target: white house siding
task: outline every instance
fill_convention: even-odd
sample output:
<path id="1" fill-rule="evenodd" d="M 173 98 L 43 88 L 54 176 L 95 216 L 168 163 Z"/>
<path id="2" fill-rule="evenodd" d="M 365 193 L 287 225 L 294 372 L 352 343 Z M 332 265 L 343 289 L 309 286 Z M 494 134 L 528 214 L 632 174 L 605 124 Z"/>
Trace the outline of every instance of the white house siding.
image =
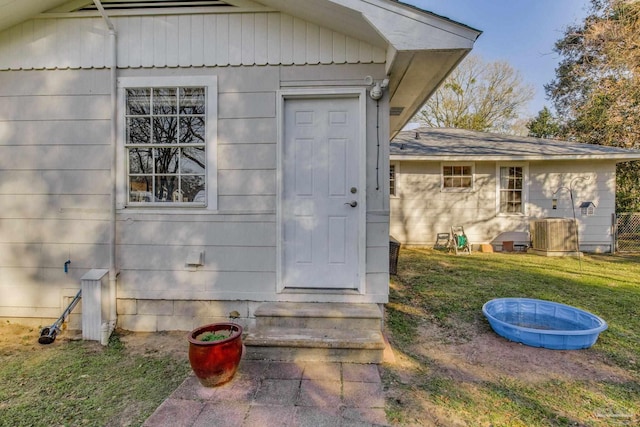
<path id="1" fill-rule="evenodd" d="M 573 217 L 569 192 L 562 190 L 558 193 L 558 210 L 551 210 L 552 193 L 560 186 L 569 186 L 575 177 L 591 177 L 589 182 L 578 180 L 573 184 L 577 218 L 580 224 L 581 249 L 589 251 L 609 251 L 611 243 L 611 216 L 615 211 L 615 161 L 569 161 L 498 162 L 502 164 L 526 164 L 528 168 L 528 200 L 524 216 L 503 216 L 497 214 L 496 205 L 497 190 L 496 171 L 496 162 L 475 162 L 474 190 L 469 192 L 441 192 L 440 162 L 424 161 L 396 161 L 396 181 L 397 195 L 391 197 L 391 234 L 405 244 L 433 246 L 438 232 L 449 232 L 452 225 L 462 225 L 471 242 L 475 244 L 491 242 L 502 233 L 511 231 L 528 232 L 530 219 L 549 217 Z M 578 206 L 583 201 L 593 201 L 597 207 L 594 216 L 582 217 Z"/>
<path id="2" fill-rule="evenodd" d="M 43 318 L 57 318 L 61 313 L 61 307 L 79 290 L 81 277 L 88 269 L 106 266 L 108 258 L 108 230 L 110 203 L 110 187 L 109 94 L 108 71 L 25 71 L 0 73 L 0 214 L 0 316 L 40 323 Z M 64 273 L 64 262 L 71 260 L 68 274 Z"/>
<path id="3" fill-rule="evenodd" d="M 225 318 L 232 309 L 240 312 L 246 325 L 251 325 L 254 308 L 262 301 L 292 300 L 307 301 L 387 302 L 388 292 L 388 202 L 384 195 L 386 181 L 384 173 L 376 181 L 376 170 L 383 171 L 388 168 L 388 145 L 383 143 L 377 156 L 375 102 L 367 99 L 367 187 L 366 286 L 364 294 L 280 294 L 276 292 L 277 92 L 280 88 L 363 87 L 365 75 L 383 79 L 385 53 L 371 46 L 280 13 L 165 17 L 115 18 L 118 34 L 118 77 L 216 75 L 218 79 L 218 210 L 124 208 L 117 211 L 118 325 L 130 330 L 184 330 L 209 320 Z M 95 19 L 30 20 L 0 34 L 0 92 L 0 196 L 3 200 L 0 228 L 0 317 L 45 325 L 58 316 L 79 287 L 81 276 L 92 268 L 108 268 L 109 248 L 110 172 L 110 92 L 108 38 L 102 21 Z M 193 250 L 204 252 L 204 265 L 193 271 L 185 267 L 187 254 Z M 388 135 L 388 117 L 380 116 L 380 139 Z M 68 275 L 63 270 L 65 260 L 72 259 Z M 291 31 L 298 35 L 291 43 Z"/>
<path id="4" fill-rule="evenodd" d="M 277 138 L 276 96 L 279 88 L 353 85 L 363 75 L 381 75 L 383 66 L 372 64 L 292 67 L 226 67 L 189 70 L 155 69 L 153 75 L 215 74 L 218 78 L 218 211 L 205 213 L 186 209 L 164 213 L 159 209 L 122 209 L 118 215 L 118 264 L 121 272 L 118 279 L 118 323 L 127 329 L 142 330 L 188 329 L 200 323 L 225 318 L 230 311 L 237 310 L 243 315 L 245 324 L 252 325 L 253 310 L 263 301 L 319 301 L 386 302 L 388 297 L 388 208 L 382 196 L 383 187 L 376 191 L 375 103 L 369 100 L 367 121 L 370 136 L 367 151 L 367 198 L 366 287 L 365 294 L 323 294 L 278 293 L 276 280 L 277 244 L 276 202 L 277 198 L 276 172 Z M 184 264 L 191 249 L 204 252 L 204 265 L 193 272 Z M 147 70 L 124 70 L 120 76 L 145 75 Z M 388 158 L 386 149 L 381 155 Z"/>
<path id="5" fill-rule="evenodd" d="M 573 182 L 573 194 L 576 210 L 576 217 L 580 225 L 579 232 L 580 246 L 582 250 L 593 252 L 607 252 L 611 250 L 612 240 L 612 216 L 615 212 L 615 181 L 616 165 L 614 161 L 598 160 L 584 161 L 532 162 L 530 166 L 531 176 L 530 198 L 533 217 L 573 217 L 569 192 L 561 189 L 556 195 L 558 202 L 557 210 L 552 210 L 551 205 L 553 191 L 562 186 L 567 187 Z M 597 206 L 593 216 L 582 216 L 579 207 L 581 203 L 587 201 L 591 201 Z M 581 179 L 574 179 L 588 176 L 589 182 Z"/>
<path id="6" fill-rule="evenodd" d="M 277 12 L 262 13 L 208 14 L 186 15 L 119 17 L 112 18 L 118 37 L 118 50 L 117 63 L 120 68 L 230 66 L 249 65 L 279 65 L 384 63 L 386 59 L 385 51 L 364 41 L 358 40 L 291 16 Z M 55 18 L 29 20 L 0 33 L 0 70 L 102 68 L 112 66 L 109 36 L 102 18 Z"/>

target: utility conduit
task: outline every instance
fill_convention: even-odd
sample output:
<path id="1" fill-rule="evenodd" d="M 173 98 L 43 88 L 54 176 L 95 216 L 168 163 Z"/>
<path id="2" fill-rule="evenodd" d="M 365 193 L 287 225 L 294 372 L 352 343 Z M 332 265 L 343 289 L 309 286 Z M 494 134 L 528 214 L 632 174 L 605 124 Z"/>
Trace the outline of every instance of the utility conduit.
<path id="1" fill-rule="evenodd" d="M 117 281 L 116 248 L 116 166 L 117 144 L 117 34 L 113 24 L 103 7 L 100 0 L 92 0 L 107 25 L 109 32 L 111 46 L 112 58 L 110 70 L 111 106 L 111 134 L 112 152 L 110 176 L 111 180 L 111 194 L 110 237 L 109 276 L 109 320 L 108 324 L 103 324 L 101 342 L 102 345 L 107 345 L 110 336 L 115 328 L 117 319 L 116 303 L 117 297 L 116 289 Z"/>

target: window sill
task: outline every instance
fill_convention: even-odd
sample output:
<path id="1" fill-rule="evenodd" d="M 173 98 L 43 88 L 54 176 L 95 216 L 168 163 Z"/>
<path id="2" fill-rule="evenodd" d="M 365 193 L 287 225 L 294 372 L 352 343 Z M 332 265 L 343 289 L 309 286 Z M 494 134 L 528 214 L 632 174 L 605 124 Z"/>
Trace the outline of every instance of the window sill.
<path id="1" fill-rule="evenodd" d="M 471 193 L 475 192 L 475 188 L 441 188 L 440 192 L 443 193 Z"/>

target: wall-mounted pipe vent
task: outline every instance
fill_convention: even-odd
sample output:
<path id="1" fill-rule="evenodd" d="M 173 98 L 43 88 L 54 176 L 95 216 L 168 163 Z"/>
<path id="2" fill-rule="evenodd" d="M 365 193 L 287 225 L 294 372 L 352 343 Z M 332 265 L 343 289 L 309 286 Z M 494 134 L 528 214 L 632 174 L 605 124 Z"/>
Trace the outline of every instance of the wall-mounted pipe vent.
<path id="1" fill-rule="evenodd" d="M 394 106 L 390 107 L 390 116 L 400 116 L 404 110 L 404 107 L 392 107 Z"/>
<path id="2" fill-rule="evenodd" d="M 147 9 L 154 9 L 194 7 L 219 7 L 221 6 L 228 7 L 232 6 L 222 0 L 140 0 L 136 1 L 110 0 L 102 0 L 101 2 L 105 10 L 109 11 L 118 10 Z M 91 2 L 87 2 L 87 4 L 76 9 L 76 11 L 96 11 L 97 9 L 95 5 Z"/>

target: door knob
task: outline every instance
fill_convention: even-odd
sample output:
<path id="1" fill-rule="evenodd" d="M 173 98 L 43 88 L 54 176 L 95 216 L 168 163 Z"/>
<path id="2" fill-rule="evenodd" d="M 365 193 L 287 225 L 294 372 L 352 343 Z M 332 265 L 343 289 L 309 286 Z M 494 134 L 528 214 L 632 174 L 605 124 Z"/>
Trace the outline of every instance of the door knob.
<path id="1" fill-rule="evenodd" d="M 345 205 L 348 205 L 352 207 L 353 208 L 357 207 L 358 204 L 357 201 L 353 200 L 353 201 L 345 203 Z"/>

